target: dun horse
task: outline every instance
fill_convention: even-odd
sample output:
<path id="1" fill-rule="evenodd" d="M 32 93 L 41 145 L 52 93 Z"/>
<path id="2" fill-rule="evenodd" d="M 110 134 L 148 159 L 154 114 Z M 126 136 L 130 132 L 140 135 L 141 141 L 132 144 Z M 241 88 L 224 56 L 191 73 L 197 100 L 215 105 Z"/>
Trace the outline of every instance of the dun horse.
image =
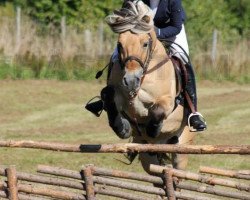
<path id="1" fill-rule="evenodd" d="M 107 17 L 107 22 L 115 33 L 119 33 L 117 49 L 112 57 L 109 72 L 107 83 L 107 87 L 102 90 L 101 96 L 109 119 L 109 123 L 113 130 L 120 138 L 124 139 L 132 137 L 134 143 L 167 144 L 190 144 L 194 136 L 186 125 L 187 121 L 187 116 L 185 108 L 181 105 L 176 104 L 175 99 L 179 92 L 178 91 L 176 76 L 174 66 L 161 42 L 156 38 L 150 9 L 140 1 L 137 3 L 128 2 L 122 9 Z M 185 169 L 187 162 L 187 155 L 172 155 L 145 153 L 140 153 L 139 156 L 144 169 L 149 173 L 149 164 L 163 165 L 166 158 L 170 158 L 173 166 L 180 169 Z"/>

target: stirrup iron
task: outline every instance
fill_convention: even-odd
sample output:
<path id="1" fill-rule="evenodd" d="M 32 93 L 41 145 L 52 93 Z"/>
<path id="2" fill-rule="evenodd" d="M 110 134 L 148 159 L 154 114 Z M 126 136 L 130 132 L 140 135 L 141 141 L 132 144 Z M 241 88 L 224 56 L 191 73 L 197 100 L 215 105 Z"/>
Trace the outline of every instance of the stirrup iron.
<path id="1" fill-rule="evenodd" d="M 100 117 L 101 114 L 104 109 L 104 103 L 100 96 L 97 96 L 95 97 L 90 100 L 89 101 L 86 105 L 85 108 L 86 109 L 95 115 L 95 116 Z M 95 101 L 94 101 L 95 99 L 100 99 Z"/>
<path id="2" fill-rule="evenodd" d="M 193 132 L 197 132 L 206 130 L 207 126 L 206 121 L 205 122 L 204 118 L 201 113 L 197 112 L 193 113 L 191 113 L 188 118 L 188 126 L 190 131 Z M 190 122 L 192 117 L 194 117 L 197 116 L 201 119 L 199 120 L 204 124 L 199 124 L 202 125 L 204 126 L 202 127 L 193 127 Z"/>

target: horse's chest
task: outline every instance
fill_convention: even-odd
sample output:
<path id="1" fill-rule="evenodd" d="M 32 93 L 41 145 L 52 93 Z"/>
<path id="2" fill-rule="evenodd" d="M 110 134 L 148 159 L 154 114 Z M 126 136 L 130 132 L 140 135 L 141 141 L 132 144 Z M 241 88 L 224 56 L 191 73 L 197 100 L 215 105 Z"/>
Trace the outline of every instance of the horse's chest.
<path id="1" fill-rule="evenodd" d="M 148 108 L 153 105 L 154 101 L 154 99 L 148 94 L 143 90 L 140 90 L 136 97 L 134 98 L 130 98 L 126 97 L 121 93 L 115 93 L 117 94 L 115 100 L 117 107 L 119 110 L 125 112 L 129 117 L 133 118 L 137 118 L 138 121 L 142 120 L 144 121 L 148 116 Z"/>

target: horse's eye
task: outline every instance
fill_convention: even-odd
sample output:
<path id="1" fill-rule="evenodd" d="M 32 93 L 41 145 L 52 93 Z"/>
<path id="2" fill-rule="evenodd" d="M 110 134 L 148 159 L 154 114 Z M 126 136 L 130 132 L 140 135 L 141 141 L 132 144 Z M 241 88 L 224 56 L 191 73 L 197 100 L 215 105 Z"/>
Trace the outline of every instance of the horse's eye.
<path id="1" fill-rule="evenodd" d="M 148 46 L 148 42 L 146 42 L 143 44 L 143 48 L 147 48 Z"/>

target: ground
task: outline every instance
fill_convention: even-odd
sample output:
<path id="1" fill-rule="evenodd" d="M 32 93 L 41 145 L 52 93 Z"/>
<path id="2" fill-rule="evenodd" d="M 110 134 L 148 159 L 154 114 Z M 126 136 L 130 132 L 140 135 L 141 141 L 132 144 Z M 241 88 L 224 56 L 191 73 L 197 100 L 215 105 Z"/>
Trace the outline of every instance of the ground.
<path id="1" fill-rule="evenodd" d="M 104 86 L 104 82 L 64 81 L 66 82 L 42 80 L 25 80 L 19 81 L 5 80 L 0 82 L 0 140 L 28 140 L 58 142 L 62 142 L 76 144 L 93 144 L 125 142 L 117 138 L 108 126 L 106 115 L 104 112 L 100 118 L 97 118 L 85 110 L 84 106 L 89 99 L 99 93 L 100 89 Z M 207 121 L 208 125 L 208 130 L 203 133 L 198 133 L 194 144 L 224 144 L 233 145 L 250 144 L 250 85 L 239 85 L 235 83 L 222 82 L 198 81 L 199 107 L 199 111 L 203 114 Z M 120 169 L 130 171 L 143 172 L 138 159 L 129 167 L 118 160 L 124 160 L 122 156 L 118 154 L 84 154 L 52 152 L 42 150 L 22 149 L 12 149 L 0 148 L 0 165 L 16 165 L 18 170 L 27 171 L 35 171 L 38 164 L 45 164 L 78 170 L 85 164 L 94 164 L 101 167 Z M 193 171 L 197 171 L 200 165 L 215 166 L 226 168 L 239 169 L 250 169 L 250 156 L 224 155 L 194 155 L 190 157 L 188 168 Z"/>

